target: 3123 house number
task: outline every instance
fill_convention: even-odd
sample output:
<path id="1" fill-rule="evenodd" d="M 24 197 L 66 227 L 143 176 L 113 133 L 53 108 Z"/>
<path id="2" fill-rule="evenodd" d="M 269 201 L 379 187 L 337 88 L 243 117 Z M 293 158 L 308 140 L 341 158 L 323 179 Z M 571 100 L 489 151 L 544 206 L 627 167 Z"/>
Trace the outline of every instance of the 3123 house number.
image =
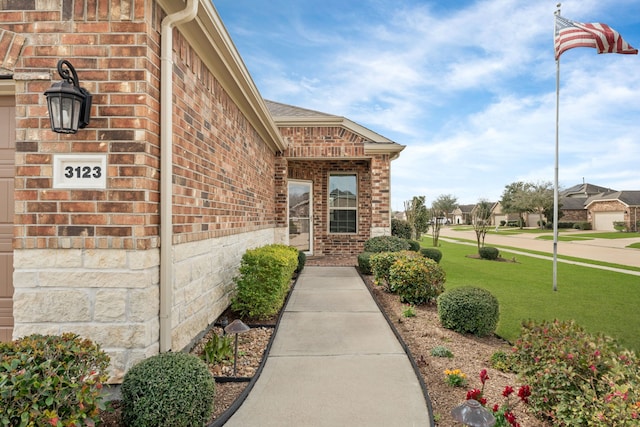
<path id="1" fill-rule="evenodd" d="M 96 178 L 100 178 L 102 175 L 102 166 L 78 166 L 74 167 L 72 166 L 66 166 L 64 176 L 67 178 L 83 178 L 87 179 Z"/>
<path id="2" fill-rule="evenodd" d="M 107 158 L 106 154 L 62 154 L 54 156 L 53 168 L 54 188 L 85 189 L 106 189 L 106 184 L 107 167 L 106 160 Z"/>

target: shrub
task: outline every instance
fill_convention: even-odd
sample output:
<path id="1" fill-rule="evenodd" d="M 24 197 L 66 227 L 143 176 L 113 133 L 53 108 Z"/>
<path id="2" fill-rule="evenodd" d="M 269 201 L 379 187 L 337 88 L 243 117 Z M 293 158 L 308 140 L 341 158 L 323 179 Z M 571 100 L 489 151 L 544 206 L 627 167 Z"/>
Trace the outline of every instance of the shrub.
<path id="1" fill-rule="evenodd" d="M 421 256 L 413 251 L 403 250 L 405 251 L 393 252 L 387 252 L 375 253 L 371 255 L 370 260 L 371 270 L 374 276 L 374 284 L 384 286 L 387 291 L 391 291 L 389 279 L 390 269 L 393 264 L 400 258 L 411 258 Z"/>
<path id="2" fill-rule="evenodd" d="M 391 291 L 399 295 L 401 302 L 418 305 L 428 303 L 435 299 L 444 291 L 445 273 L 443 269 L 433 260 L 420 256 L 412 258 L 399 258 L 392 264 L 389 270 L 389 282 Z"/>
<path id="3" fill-rule="evenodd" d="M 499 251 L 497 248 L 491 247 L 480 247 L 478 251 L 479 254 L 482 259 L 492 260 L 496 260 L 497 259 L 499 255 Z"/>
<path id="4" fill-rule="evenodd" d="M 443 346 L 435 346 L 431 351 L 431 356 L 437 357 L 441 357 L 452 358 L 453 354 L 447 347 Z"/>
<path id="5" fill-rule="evenodd" d="M 372 275 L 372 271 L 370 259 L 373 254 L 374 253 L 368 252 L 364 252 L 358 255 L 358 265 L 360 270 L 362 274 L 368 275 Z"/>
<path id="6" fill-rule="evenodd" d="M 614 229 L 617 231 L 623 231 L 628 232 L 629 230 L 629 228 L 626 222 L 622 221 L 614 221 L 613 224 Z"/>
<path id="7" fill-rule="evenodd" d="M 158 426 L 175 427 L 202 426 L 208 421 L 213 410 L 215 383 L 213 378 L 204 362 L 192 355 L 183 353 L 163 353 L 144 360 L 129 370 L 125 376 L 121 387 L 122 397 L 122 417 L 127 426 L 154 427 Z"/>
<path id="8" fill-rule="evenodd" d="M 419 252 L 421 247 L 419 242 L 414 240 L 407 240 L 407 241 L 409 245 L 409 249 L 410 251 Z"/>
<path id="9" fill-rule="evenodd" d="M 237 285 L 237 293 L 232 302 L 232 309 L 241 315 L 256 318 L 265 318 L 277 314 L 283 306 L 293 273 L 299 264 L 298 257 L 299 251 L 293 247 L 277 244 L 273 244 L 254 249 L 247 250 L 241 259 L 240 275 L 233 279 Z"/>
<path id="10" fill-rule="evenodd" d="M 573 227 L 574 229 L 585 230 L 591 230 L 592 228 L 591 223 L 589 222 L 576 222 Z"/>
<path id="11" fill-rule="evenodd" d="M 636 355 L 620 346 L 613 340 L 601 334 L 589 334 L 574 321 L 530 322 L 523 323 L 522 332 L 513 349 L 514 364 L 517 371 L 536 391 L 530 398 L 531 406 L 537 413 L 551 420 L 554 426 L 624 426 L 637 424 L 640 396 L 640 361 Z"/>
<path id="12" fill-rule="evenodd" d="M 382 252 L 396 252 L 404 250 L 409 250 L 410 246 L 407 240 L 405 239 L 393 236 L 379 236 L 368 239 L 364 244 L 364 251 L 377 253 Z"/>
<path id="13" fill-rule="evenodd" d="M 299 273 L 303 270 L 306 263 L 306 254 L 302 251 L 298 251 L 298 263 L 296 268 L 295 273 Z"/>
<path id="14" fill-rule="evenodd" d="M 109 358 L 98 345 L 73 333 L 65 333 L 60 336 L 48 335 L 31 335 L 12 342 L 0 343 L 0 399 L 2 410 L 0 417 L 0 424 L 16 426 L 38 425 L 93 425 L 99 421 L 99 410 L 104 408 L 100 391 L 104 382 L 109 378 L 106 373 L 109 363 Z"/>
<path id="15" fill-rule="evenodd" d="M 499 318 L 499 304 L 497 299 L 488 291 L 484 289 L 470 286 L 466 286 L 450 290 L 442 295 L 437 299 L 438 313 L 442 326 L 460 333 L 469 333 L 479 336 L 485 336 L 493 333 L 496 329 Z"/>
<path id="16" fill-rule="evenodd" d="M 391 219 L 391 235 L 394 236 L 405 239 L 411 239 L 412 235 L 412 228 L 408 221 L 401 220 L 397 219 Z"/>
<path id="17" fill-rule="evenodd" d="M 437 263 L 439 263 L 442 258 L 442 253 L 439 249 L 435 248 L 421 248 L 420 253 L 425 257 L 433 260 Z"/>

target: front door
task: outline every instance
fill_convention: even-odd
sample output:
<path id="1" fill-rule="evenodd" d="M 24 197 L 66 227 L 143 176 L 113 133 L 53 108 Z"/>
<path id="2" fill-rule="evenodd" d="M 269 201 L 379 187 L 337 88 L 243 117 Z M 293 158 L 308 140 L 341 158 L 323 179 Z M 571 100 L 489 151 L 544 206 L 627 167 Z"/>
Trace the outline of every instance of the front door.
<path id="1" fill-rule="evenodd" d="M 12 302 L 13 294 L 13 251 L 12 246 L 14 202 L 14 175 L 15 153 L 15 98 L 11 96 L 0 96 L 0 341 L 8 341 L 12 340 L 13 324 L 13 306 Z"/>
<path id="2" fill-rule="evenodd" d="M 312 254 L 312 243 L 313 239 L 312 232 L 312 183 L 307 181 L 289 181 L 288 188 L 288 208 L 289 240 L 289 244 L 308 254 Z"/>

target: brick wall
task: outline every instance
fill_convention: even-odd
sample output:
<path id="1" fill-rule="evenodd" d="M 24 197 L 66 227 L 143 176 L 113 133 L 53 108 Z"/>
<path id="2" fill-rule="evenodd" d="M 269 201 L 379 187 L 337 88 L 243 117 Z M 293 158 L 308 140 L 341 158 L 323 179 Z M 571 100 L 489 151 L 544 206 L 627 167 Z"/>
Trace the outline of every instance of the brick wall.
<path id="1" fill-rule="evenodd" d="M 18 1 L 1 2 L 0 31 L 9 31 L 26 40 L 13 70 L 16 87 L 16 186 L 14 301 L 15 337 L 35 332 L 50 333 L 73 331 L 98 341 L 112 358 L 112 381 L 118 382 L 126 370 L 139 360 L 158 352 L 159 270 L 160 134 L 160 24 L 165 12 L 152 0 Z M 172 350 L 181 350 L 226 308 L 241 255 L 247 248 L 283 240 L 275 220 L 276 158 L 230 97 L 179 31 L 174 29 L 173 251 L 174 269 L 172 320 Z M 50 130 L 44 91 L 60 78 L 55 70 L 58 59 L 68 59 L 75 67 L 82 85 L 94 95 L 90 126 L 74 135 L 55 134 Z M 108 174 L 106 190 L 53 189 L 53 156 L 70 153 L 98 153 L 107 155 Z"/>
<path id="2" fill-rule="evenodd" d="M 288 159 L 287 174 L 289 179 L 313 181 L 313 212 L 314 234 L 313 251 L 314 255 L 331 255 L 354 254 L 362 252 L 364 241 L 375 235 L 390 234 L 390 155 L 366 155 L 364 144 L 366 139 L 343 127 L 281 127 L 280 131 L 289 147 L 282 155 Z M 334 172 L 356 173 L 358 178 L 358 232 L 354 234 L 329 233 L 328 228 L 328 187 L 329 175 Z M 278 204 L 286 209 L 286 199 L 280 198 Z"/>

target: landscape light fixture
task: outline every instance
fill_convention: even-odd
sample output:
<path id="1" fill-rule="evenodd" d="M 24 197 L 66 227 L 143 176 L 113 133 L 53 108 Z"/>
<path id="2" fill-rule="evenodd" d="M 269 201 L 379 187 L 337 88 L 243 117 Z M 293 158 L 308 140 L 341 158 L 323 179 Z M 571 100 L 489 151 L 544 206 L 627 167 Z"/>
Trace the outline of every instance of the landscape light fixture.
<path id="1" fill-rule="evenodd" d="M 248 332 L 251 328 L 239 319 L 236 319 L 224 328 L 225 333 L 230 334 L 235 334 L 234 364 L 233 372 L 233 376 L 236 377 L 237 360 L 238 346 L 238 334 Z"/>
<path id="2" fill-rule="evenodd" d="M 85 89 L 79 86 L 79 82 L 77 74 L 72 64 L 66 60 L 60 60 L 57 65 L 57 70 L 60 76 L 63 80 L 54 84 L 44 93 L 47 99 L 47 102 L 51 128 L 56 133 L 75 134 L 79 128 L 84 128 L 89 124 L 92 99 L 92 95 Z"/>
<path id="3" fill-rule="evenodd" d="M 455 420 L 464 424 L 464 425 L 478 427 L 490 427 L 495 425 L 496 421 L 494 415 L 477 401 L 472 399 L 469 399 L 459 406 L 458 406 L 451 411 L 451 415 Z"/>

